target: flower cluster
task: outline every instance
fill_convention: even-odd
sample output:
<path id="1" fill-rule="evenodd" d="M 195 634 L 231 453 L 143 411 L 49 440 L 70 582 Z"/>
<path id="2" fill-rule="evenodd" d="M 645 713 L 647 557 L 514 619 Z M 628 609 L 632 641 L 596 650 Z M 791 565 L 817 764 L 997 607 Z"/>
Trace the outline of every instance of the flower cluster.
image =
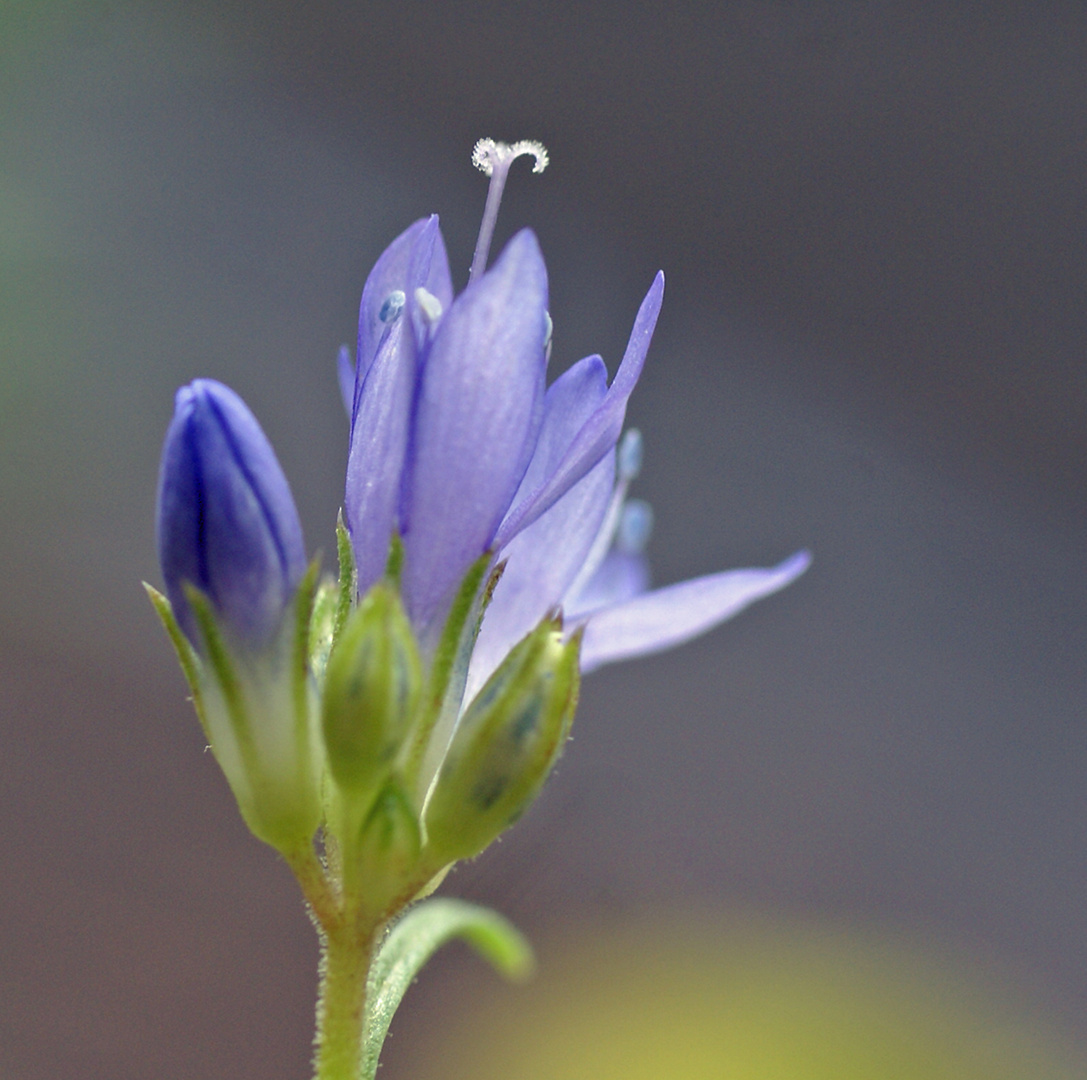
<path id="1" fill-rule="evenodd" d="M 491 177 L 491 192 L 468 286 L 456 296 L 437 216 L 415 221 L 382 253 L 363 288 L 355 357 L 342 350 L 338 373 L 350 424 L 338 584 L 307 567 L 301 529 L 285 477 L 264 434 L 240 398 L 222 384 L 203 378 L 180 390 L 162 456 L 157 531 L 167 597 L 152 594 L 182 659 L 210 743 L 254 832 L 290 856 L 310 848 L 319 829 L 339 894 L 377 917 L 388 917 L 454 861 L 480 852 L 532 802 L 571 729 L 581 671 L 679 644 L 789 583 L 808 566 L 803 551 L 773 568 L 731 571 L 648 592 L 644 546 L 649 527 L 648 507 L 626 497 L 642 456 L 637 432 L 622 433 L 627 403 L 643 367 L 663 298 L 664 278 L 658 274 L 640 306 L 626 351 L 610 384 L 600 356 L 586 357 L 546 384 L 551 337 L 546 266 L 534 233 L 515 234 L 488 270 L 487 251 L 505 175 L 520 152 L 546 161 L 537 145 L 483 142 L 476 161 Z"/>

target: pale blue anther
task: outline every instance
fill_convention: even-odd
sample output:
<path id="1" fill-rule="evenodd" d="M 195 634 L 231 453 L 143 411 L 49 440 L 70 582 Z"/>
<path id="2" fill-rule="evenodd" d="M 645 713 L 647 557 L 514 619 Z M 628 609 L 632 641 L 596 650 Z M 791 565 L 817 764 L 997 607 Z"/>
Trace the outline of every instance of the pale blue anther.
<path id="1" fill-rule="evenodd" d="M 643 442 L 641 434 L 636 428 L 626 431 L 619 445 L 617 470 L 620 480 L 630 481 L 637 477 L 641 470 L 643 454 Z"/>
<path id="2" fill-rule="evenodd" d="M 651 506 L 643 500 L 633 498 L 625 503 L 616 536 L 616 547 L 621 553 L 629 555 L 638 555 L 644 552 L 652 532 L 653 520 L 653 512 Z"/>
<path id="3" fill-rule="evenodd" d="M 400 290 L 395 290 L 386 297 L 379 311 L 379 320 L 384 323 L 391 323 L 396 321 L 401 314 L 406 302 L 406 294 Z"/>

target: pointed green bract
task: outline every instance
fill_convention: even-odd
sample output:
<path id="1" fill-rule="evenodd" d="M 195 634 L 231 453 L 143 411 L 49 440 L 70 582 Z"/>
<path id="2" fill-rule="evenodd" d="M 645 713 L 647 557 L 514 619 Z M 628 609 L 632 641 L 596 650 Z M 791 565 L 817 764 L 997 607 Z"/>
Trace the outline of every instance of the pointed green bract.
<path id="1" fill-rule="evenodd" d="M 295 737 L 300 747 L 305 746 L 309 757 L 311 713 L 310 698 L 313 688 L 310 678 L 311 667 L 311 630 L 320 570 L 319 559 L 314 559 L 310 564 L 295 596 L 293 607 L 294 622 L 286 624 L 292 630 L 290 662 L 295 714 Z"/>
<path id="2" fill-rule="evenodd" d="M 458 672 L 458 661 L 462 659 L 466 644 L 469 652 L 476 638 L 489 590 L 481 600 L 480 588 L 491 562 L 491 553 L 486 553 L 471 567 L 459 586 L 453 606 L 447 618 L 432 664 L 430 691 L 435 704 L 442 703 L 456 687 L 452 685 Z"/>
<path id="3" fill-rule="evenodd" d="M 214 611 L 206 595 L 194 586 L 186 585 L 184 589 L 186 598 L 193 612 L 207 658 L 205 670 L 222 699 L 227 717 L 244 755 L 248 752 L 250 740 L 241 687 L 230 652 L 216 619 Z M 206 697 L 209 684 L 205 679 L 204 688 Z M 216 739 L 212 739 L 212 749 L 216 749 Z"/>

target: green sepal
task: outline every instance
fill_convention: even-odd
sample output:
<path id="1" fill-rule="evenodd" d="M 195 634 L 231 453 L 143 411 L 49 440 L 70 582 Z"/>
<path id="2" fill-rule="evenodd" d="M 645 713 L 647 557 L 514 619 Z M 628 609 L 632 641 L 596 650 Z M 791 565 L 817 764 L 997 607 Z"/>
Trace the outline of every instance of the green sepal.
<path id="1" fill-rule="evenodd" d="M 314 597 L 309 629 L 309 666 L 319 687 L 323 685 L 324 675 L 335 634 L 335 622 L 338 605 L 338 589 L 336 583 L 328 576 L 318 584 Z"/>
<path id="2" fill-rule="evenodd" d="M 577 702 L 580 637 L 563 642 L 559 620 L 545 619 L 511 651 L 463 714 L 428 799 L 426 813 L 427 854 L 439 864 L 477 855 L 524 812 L 534 799 L 558 757 L 567 738 Z"/>
<path id="3" fill-rule="evenodd" d="M 235 796 L 243 818 L 253 834 L 284 854 L 310 842 L 320 820 L 319 776 L 324 765 L 314 757 L 322 752 L 313 730 L 309 660 L 310 629 L 319 567 L 315 559 L 303 577 L 276 636 L 263 651 L 250 652 L 230 641 L 221 629 L 210 598 L 195 585 L 182 584 L 196 623 L 202 646 L 197 673 L 204 731 Z M 268 723 L 291 740 L 289 768 L 282 769 L 282 755 L 267 748 Z"/>
<path id="4" fill-rule="evenodd" d="M 349 534 L 344 522 L 342 508 L 338 513 L 336 529 L 338 565 L 339 569 L 338 594 L 333 631 L 333 644 L 339 636 L 347 622 L 357 595 L 357 569 Z"/>
<path id="5" fill-rule="evenodd" d="M 472 565 L 460 585 L 448 616 L 432 663 L 430 691 L 432 705 L 440 707 L 448 694 L 459 656 L 463 653 L 463 643 L 467 635 L 474 642 L 482 615 L 482 604 L 478 603 L 480 588 L 491 560 L 491 555 L 488 551 Z"/>
<path id="6" fill-rule="evenodd" d="M 492 552 L 485 552 L 470 568 L 461 583 L 446 621 L 432 662 L 428 684 L 425 713 L 416 730 L 405 768 L 405 776 L 417 789 L 418 795 L 422 798 L 443 757 L 458 717 L 471 655 L 484 613 L 503 570 L 504 564 L 491 568 Z"/>
<path id="7" fill-rule="evenodd" d="M 413 904 L 419 902 L 429 897 L 440 887 L 455 864 L 453 863 L 448 863 L 430 878 L 426 883 L 415 895 L 412 899 Z"/>
<path id="8" fill-rule="evenodd" d="M 244 759 L 251 762 L 253 755 L 252 739 L 246 716 L 243 692 L 226 644 L 219 629 L 210 600 L 202 590 L 185 581 L 183 588 L 203 640 L 207 666 L 214 678 L 225 704 L 232 729 Z M 217 740 L 210 739 L 214 750 Z"/>
<path id="9" fill-rule="evenodd" d="M 320 558 L 315 558 L 310 564 L 299 585 L 293 604 L 294 620 L 293 653 L 291 658 L 292 668 L 292 690 L 297 724 L 307 727 L 309 704 L 308 699 L 311 656 L 311 628 L 320 571 Z M 309 731 L 295 731 L 299 743 L 309 745 Z"/>
<path id="10" fill-rule="evenodd" d="M 391 537 L 384 575 L 388 582 L 398 591 L 400 590 L 404 559 L 404 547 L 403 540 L 399 532 L 394 530 Z"/>
<path id="11" fill-rule="evenodd" d="M 184 676 L 189 687 L 195 709 L 206 739 L 211 742 L 201 691 L 201 670 L 202 666 L 199 656 L 180 627 L 173 612 L 172 606 L 168 598 L 146 582 L 142 582 L 143 586 L 172 643 Z"/>
<path id="12" fill-rule="evenodd" d="M 392 1019 L 405 993 L 429 958 L 441 947 L 453 939 L 460 938 L 472 946 L 501 973 L 512 980 L 521 981 L 529 977 L 535 967 L 531 947 L 523 935 L 507 920 L 493 911 L 459 900 L 436 898 L 420 903 L 408 911 L 389 931 L 379 949 L 370 970 L 363 1030 L 363 1054 L 359 1080 L 372 1080 L 376 1075 L 380 1053 Z"/>

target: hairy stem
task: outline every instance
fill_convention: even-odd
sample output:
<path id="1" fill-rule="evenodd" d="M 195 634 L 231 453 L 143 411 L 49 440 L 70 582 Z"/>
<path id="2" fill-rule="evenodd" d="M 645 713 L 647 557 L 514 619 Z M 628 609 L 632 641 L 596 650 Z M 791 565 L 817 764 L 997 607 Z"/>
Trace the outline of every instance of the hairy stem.
<path id="1" fill-rule="evenodd" d="M 361 930 L 357 925 L 346 925 L 322 934 L 322 949 L 317 1016 L 315 1080 L 360 1080 L 362 1057 L 363 1020 L 365 1015 L 367 982 L 373 947 L 373 933 Z"/>
<path id="2" fill-rule="evenodd" d="M 335 926 L 340 917 L 339 898 L 332 886 L 325 868 L 311 845 L 307 845 L 284 853 L 284 857 L 299 883 L 315 923 L 319 929 Z"/>

